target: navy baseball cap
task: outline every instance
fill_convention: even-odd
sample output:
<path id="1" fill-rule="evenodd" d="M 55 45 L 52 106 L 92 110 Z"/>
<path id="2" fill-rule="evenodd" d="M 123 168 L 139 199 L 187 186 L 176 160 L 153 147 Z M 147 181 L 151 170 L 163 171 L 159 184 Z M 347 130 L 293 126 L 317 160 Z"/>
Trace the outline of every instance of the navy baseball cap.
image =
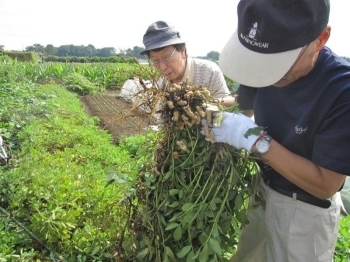
<path id="1" fill-rule="evenodd" d="M 225 75 L 235 81 L 241 84 L 253 87 L 262 87 L 271 85 L 279 81 L 287 72 L 291 67 L 304 47 L 316 39 L 326 27 L 328 23 L 330 10 L 330 5 L 329 0 L 241 0 L 237 5 L 238 24 L 237 29 L 231 37 L 220 54 L 219 65 Z"/>

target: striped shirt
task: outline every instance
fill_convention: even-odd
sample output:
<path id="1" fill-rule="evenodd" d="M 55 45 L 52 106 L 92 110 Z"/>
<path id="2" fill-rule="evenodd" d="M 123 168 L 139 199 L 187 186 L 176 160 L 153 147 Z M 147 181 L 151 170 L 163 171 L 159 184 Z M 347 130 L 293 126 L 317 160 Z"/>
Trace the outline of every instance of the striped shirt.
<path id="1" fill-rule="evenodd" d="M 195 85 L 207 88 L 215 99 L 222 99 L 223 97 L 231 95 L 226 83 L 224 76 L 217 64 L 211 61 L 197 58 L 188 57 L 187 59 L 185 72 L 182 81 L 186 81 L 188 79 L 192 85 Z M 164 79 L 157 83 L 162 83 Z"/>

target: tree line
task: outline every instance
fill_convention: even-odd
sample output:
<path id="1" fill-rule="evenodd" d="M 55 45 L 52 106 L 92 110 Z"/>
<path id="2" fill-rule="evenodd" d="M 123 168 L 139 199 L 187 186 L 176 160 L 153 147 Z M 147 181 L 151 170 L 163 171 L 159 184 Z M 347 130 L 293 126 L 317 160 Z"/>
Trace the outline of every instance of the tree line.
<path id="1" fill-rule="evenodd" d="M 25 47 L 25 52 L 35 52 L 43 54 L 45 56 L 73 57 L 85 57 L 89 58 L 94 57 L 106 57 L 122 55 L 125 56 L 133 56 L 137 58 L 141 58 L 137 52 L 141 47 L 134 47 L 134 49 L 130 49 L 117 53 L 117 50 L 113 47 L 106 47 L 99 49 L 94 46 L 90 44 L 86 46 L 82 45 L 76 46 L 78 45 L 63 45 L 56 47 L 51 44 L 44 46 L 37 44 L 33 44 L 35 45 Z"/>
<path id="2" fill-rule="evenodd" d="M 25 51 L 30 52 L 35 52 L 40 53 L 45 56 L 71 57 L 80 57 L 84 58 L 101 57 L 111 57 L 115 56 L 124 57 L 133 57 L 137 59 L 145 59 L 145 57 L 139 54 L 145 49 L 143 47 L 135 46 L 131 49 L 131 48 L 124 50 L 117 51 L 114 47 L 105 47 L 100 49 L 96 48 L 91 44 L 86 46 L 82 45 L 78 46 L 74 45 L 63 45 L 56 47 L 51 44 L 44 46 L 37 44 L 33 44 L 35 45 L 25 47 Z M 205 56 L 199 56 L 198 58 L 206 59 L 213 61 L 218 61 L 220 53 L 216 51 L 211 51 Z M 4 45 L 0 45 L 0 51 L 4 51 Z M 344 59 L 350 62 L 350 58 L 342 56 Z"/>
<path id="3" fill-rule="evenodd" d="M 129 57 L 133 57 L 139 59 L 145 59 L 145 56 L 139 54 L 145 49 L 143 47 L 135 46 L 133 48 L 129 48 L 125 50 L 120 50 L 119 52 L 113 47 L 106 47 L 99 49 L 90 44 L 86 46 L 82 45 L 78 46 L 74 45 L 63 45 L 56 47 L 51 44 L 44 46 L 37 44 L 33 44 L 35 45 L 25 47 L 25 52 L 35 52 L 43 54 L 45 56 L 71 57 L 85 57 L 89 58 L 96 57 L 109 57 L 114 56 Z M 207 56 L 199 57 L 205 59 L 214 61 L 218 61 L 219 56 L 219 52 L 212 51 L 207 54 Z"/>

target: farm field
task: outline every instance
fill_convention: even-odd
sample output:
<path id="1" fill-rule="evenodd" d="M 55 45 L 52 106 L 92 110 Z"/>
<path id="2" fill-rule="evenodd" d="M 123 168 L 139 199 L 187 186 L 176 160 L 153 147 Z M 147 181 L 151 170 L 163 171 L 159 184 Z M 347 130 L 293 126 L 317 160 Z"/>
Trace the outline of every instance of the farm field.
<path id="1" fill-rule="evenodd" d="M 226 261 L 235 251 L 240 220 L 244 222 L 244 208 L 233 213 L 229 210 L 217 219 L 211 219 L 227 206 L 243 207 L 245 193 L 238 194 L 233 190 L 227 192 L 233 194 L 224 194 L 217 189 L 230 184 L 227 177 L 222 180 L 202 172 L 204 167 L 226 168 L 235 165 L 221 165 L 222 159 L 237 160 L 237 155 L 224 155 L 205 141 L 191 140 L 198 134 L 196 129 L 180 132 L 165 140 L 161 132 L 147 132 L 150 116 L 134 108 L 131 102 L 126 101 L 119 96 L 121 87 L 126 79 L 145 71 L 139 68 L 127 70 L 103 64 L 82 65 L 62 64 L 29 64 L 4 59 L 0 67 L 0 134 L 12 149 L 9 163 L 0 168 L 0 261 L 60 261 L 64 262 L 115 261 L 125 262 L 130 261 Z M 341 221 L 334 262 L 350 262 L 350 216 L 344 216 Z M 207 161 L 202 156 L 205 151 L 214 160 L 221 157 L 217 165 L 199 164 L 198 160 Z M 246 169 L 239 169 L 236 174 L 252 174 L 253 166 L 242 160 L 238 162 Z M 188 148 L 178 146 L 178 137 L 189 145 L 199 145 L 191 154 L 186 154 Z M 197 236 L 199 230 L 202 235 L 197 241 L 185 246 L 179 239 Z M 145 207 L 159 210 L 154 217 L 147 216 Z M 230 239 L 223 238 L 218 226 L 229 230 Z M 158 167 L 167 167 L 164 177 L 157 176 Z M 227 174 L 233 179 L 236 172 L 223 172 L 218 173 Z M 196 224 L 196 231 L 187 230 L 192 223 Z M 189 173 L 194 175 L 191 184 L 187 179 Z M 195 221 L 193 210 L 200 213 Z M 173 153 L 174 158 L 161 158 L 169 155 Z M 209 255 L 218 257 L 214 260 L 209 260 Z M 160 235 L 165 241 L 157 242 Z M 196 185 L 197 190 L 193 190 L 190 185 Z M 156 158 L 166 162 L 155 162 Z M 228 205 L 222 199 L 231 201 Z M 196 253 L 199 259 L 192 259 Z M 196 245 L 202 241 L 206 245 Z M 231 222 L 233 216 L 238 219 Z M 159 141 L 164 146 L 158 147 Z"/>
<path id="2" fill-rule="evenodd" d="M 133 109 L 132 104 L 119 97 L 120 90 L 107 90 L 107 91 L 98 93 L 93 95 L 89 95 L 81 96 L 80 99 L 84 105 L 85 110 L 89 115 L 98 117 L 100 120 L 100 127 L 108 131 L 113 137 L 113 141 L 117 144 L 120 139 L 125 136 L 140 134 L 140 135 L 145 134 L 145 131 L 148 125 L 148 121 L 149 117 L 144 116 L 139 110 Z"/>

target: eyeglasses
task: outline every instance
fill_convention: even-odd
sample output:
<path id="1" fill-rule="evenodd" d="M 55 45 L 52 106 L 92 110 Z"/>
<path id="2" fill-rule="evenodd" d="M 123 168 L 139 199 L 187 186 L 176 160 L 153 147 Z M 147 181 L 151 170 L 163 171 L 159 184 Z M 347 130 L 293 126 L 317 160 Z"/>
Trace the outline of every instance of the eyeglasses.
<path id="1" fill-rule="evenodd" d="M 286 80 L 287 77 L 296 65 L 301 58 L 305 52 L 309 45 L 309 44 L 305 46 L 302 50 L 297 58 L 291 67 L 283 77 L 282 80 Z"/>
<path id="2" fill-rule="evenodd" d="M 159 66 L 161 62 L 168 63 L 173 56 L 175 52 L 176 48 L 177 47 L 175 47 L 171 54 L 167 56 L 165 56 L 159 59 L 149 59 L 149 60 L 153 65 L 157 67 Z"/>

